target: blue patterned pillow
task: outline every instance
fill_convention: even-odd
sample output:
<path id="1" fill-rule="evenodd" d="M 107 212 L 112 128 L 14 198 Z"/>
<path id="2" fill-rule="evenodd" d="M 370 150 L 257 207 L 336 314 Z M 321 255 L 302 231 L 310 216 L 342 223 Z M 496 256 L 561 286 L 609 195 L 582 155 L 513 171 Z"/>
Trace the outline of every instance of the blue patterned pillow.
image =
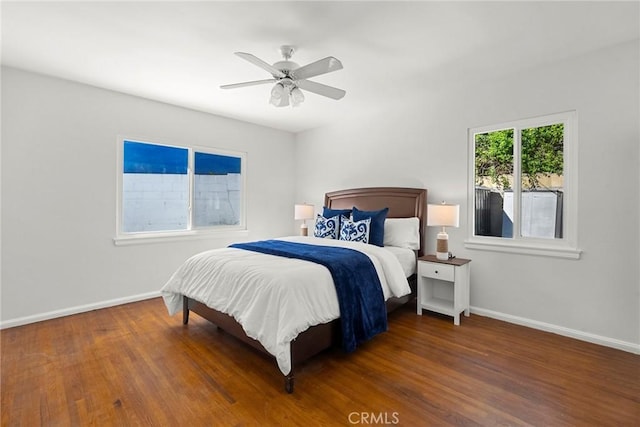
<path id="1" fill-rule="evenodd" d="M 354 241 L 368 243 L 369 239 L 370 227 L 371 220 L 370 218 L 360 221 L 353 221 L 345 216 L 341 216 L 340 236 L 340 240 L 349 241 Z"/>
<path id="2" fill-rule="evenodd" d="M 354 207 L 353 209 L 352 216 L 354 221 L 360 221 L 370 217 L 371 221 L 370 227 L 371 229 L 369 242 L 374 245 L 380 246 L 384 246 L 384 223 L 389 209 L 385 208 L 377 211 L 362 211 Z"/>
<path id="3" fill-rule="evenodd" d="M 337 239 L 339 227 L 338 226 L 339 220 L 338 216 L 330 218 L 326 218 L 319 214 L 316 216 L 314 235 L 315 237 L 324 238 Z"/>

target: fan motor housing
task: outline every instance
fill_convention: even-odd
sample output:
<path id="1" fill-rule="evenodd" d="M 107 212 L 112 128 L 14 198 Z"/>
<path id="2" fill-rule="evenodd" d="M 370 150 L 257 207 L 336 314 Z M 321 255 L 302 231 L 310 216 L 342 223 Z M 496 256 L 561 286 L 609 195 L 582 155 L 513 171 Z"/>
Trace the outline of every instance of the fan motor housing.
<path id="1" fill-rule="evenodd" d="M 298 64 L 292 61 L 285 60 L 283 61 L 279 61 L 273 64 L 273 67 L 279 70 L 288 75 L 288 72 L 292 71 L 300 67 L 299 66 Z"/>

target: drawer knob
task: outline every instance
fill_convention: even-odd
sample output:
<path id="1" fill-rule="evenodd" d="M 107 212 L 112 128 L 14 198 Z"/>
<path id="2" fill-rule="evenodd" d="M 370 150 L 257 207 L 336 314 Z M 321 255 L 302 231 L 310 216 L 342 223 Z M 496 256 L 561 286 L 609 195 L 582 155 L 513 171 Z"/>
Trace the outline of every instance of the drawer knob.
<path id="1" fill-rule="evenodd" d="M 435 270 L 435 274 L 438 274 L 438 270 Z"/>

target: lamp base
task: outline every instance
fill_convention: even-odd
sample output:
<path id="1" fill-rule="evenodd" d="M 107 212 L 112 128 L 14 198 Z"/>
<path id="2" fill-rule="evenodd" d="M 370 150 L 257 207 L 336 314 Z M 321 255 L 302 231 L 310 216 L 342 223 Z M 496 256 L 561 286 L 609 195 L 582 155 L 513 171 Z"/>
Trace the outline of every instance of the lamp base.
<path id="1" fill-rule="evenodd" d="M 448 235 L 445 231 L 440 231 L 437 236 L 437 240 L 436 257 L 439 260 L 449 260 L 448 241 Z"/>
<path id="2" fill-rule="evenodd" d="M 307 225 L 303 223 L 300 229 L 300 235 L 303 236 L 308 236 L 308 229 Z"/>

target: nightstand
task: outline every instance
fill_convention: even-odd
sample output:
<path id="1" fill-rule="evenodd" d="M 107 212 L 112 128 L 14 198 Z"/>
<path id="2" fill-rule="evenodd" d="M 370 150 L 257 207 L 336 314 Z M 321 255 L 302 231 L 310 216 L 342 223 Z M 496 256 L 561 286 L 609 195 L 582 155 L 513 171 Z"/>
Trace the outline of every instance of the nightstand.
<path id="1" fill-rule="evenodd" d="M 469 317 L 470 265 L 471 259 L 453 258 L 449 260 L 438 260 L 435 255 L 426 255 L 418 258 L 417 291 L 417 314 L 421 315 L 423 309 L 447 315 L 453 316 L 455 325 L 460 325 L 460 313 L 464 311 L 465 316 Z M 452 293 L 453 299 L 448 298 Z M 453 287 L 452 291 L 446 287 Z"/>

